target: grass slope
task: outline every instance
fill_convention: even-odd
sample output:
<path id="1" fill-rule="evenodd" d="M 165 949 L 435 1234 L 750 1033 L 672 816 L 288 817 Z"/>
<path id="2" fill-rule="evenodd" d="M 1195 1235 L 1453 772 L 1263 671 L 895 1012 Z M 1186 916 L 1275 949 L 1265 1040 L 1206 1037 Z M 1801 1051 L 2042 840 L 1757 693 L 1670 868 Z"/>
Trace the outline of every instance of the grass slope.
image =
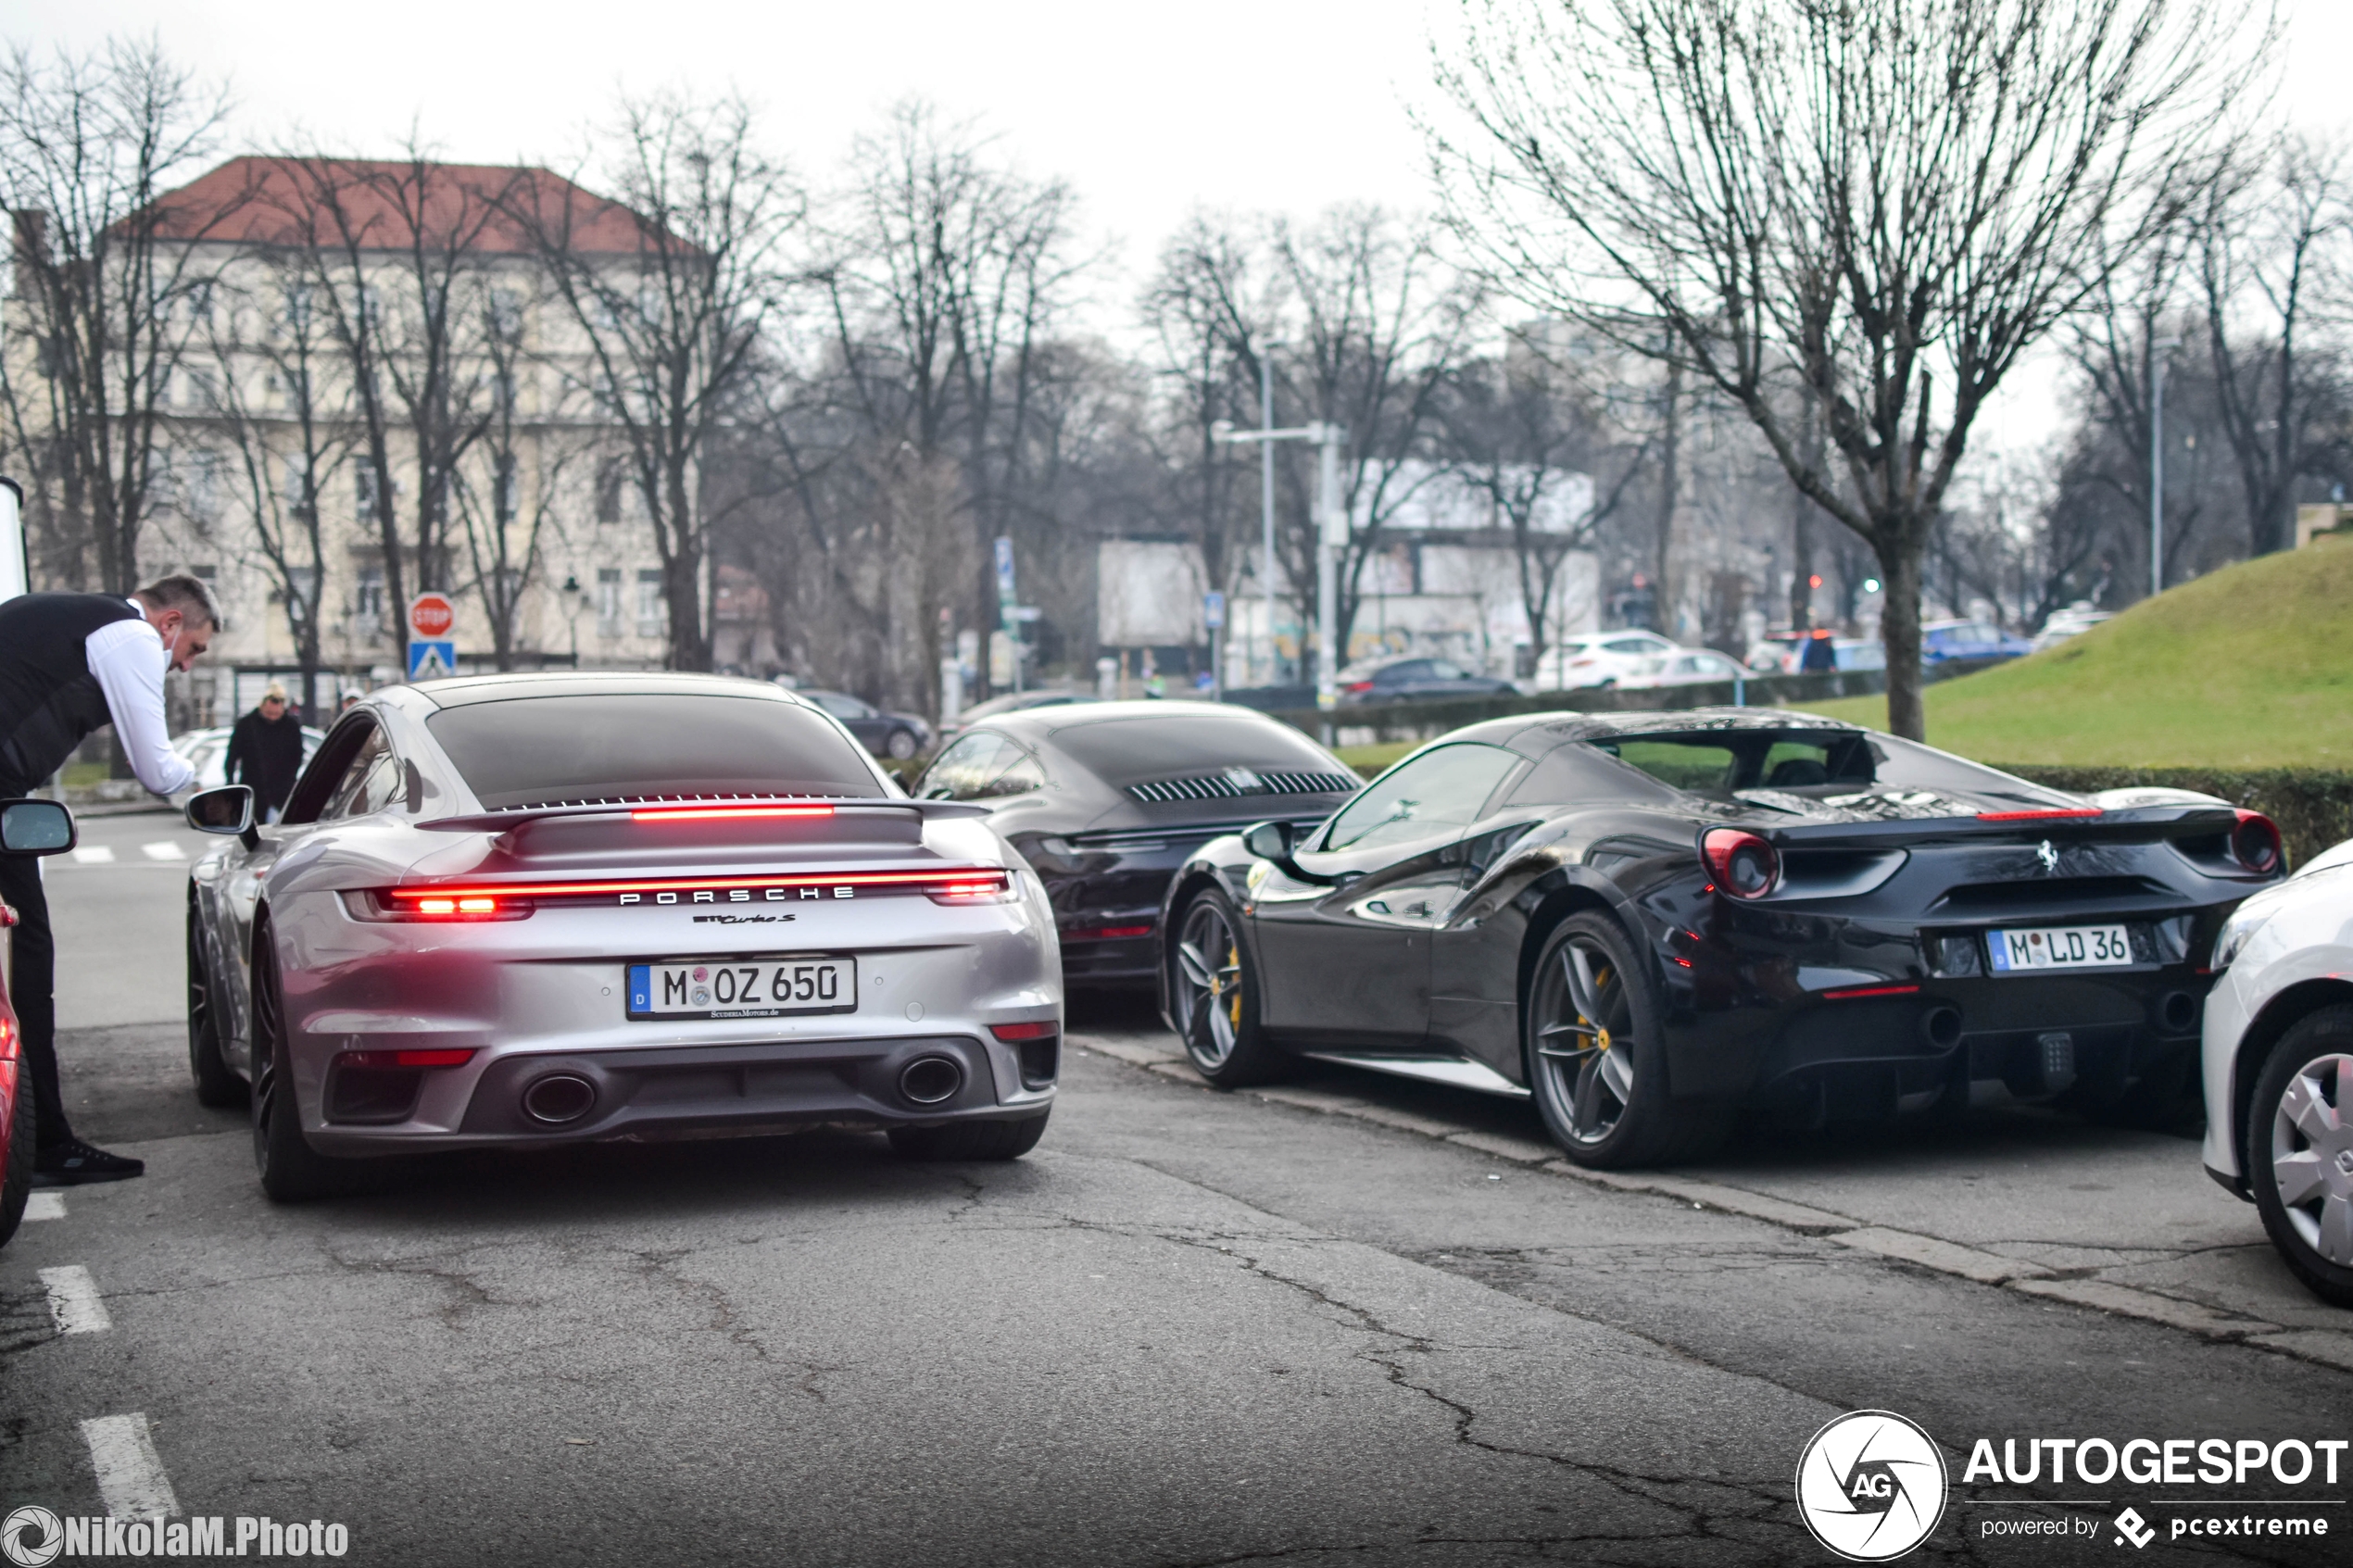
<path id="1" fill-rule="evenodd" d="M 2310 547 L 2233 565 L 2146 601 L 2066 644 L 2003 667 L 1926 688 L 1928 740 L 1939 747 L 1991 762 L 2138 766 L 2291 767 L 2353 769 L 2353 540 L 2325 537 Z M 1817 710 L 1877 727 L 1886 721 L 1883 697 L 1816 704 Z"/>

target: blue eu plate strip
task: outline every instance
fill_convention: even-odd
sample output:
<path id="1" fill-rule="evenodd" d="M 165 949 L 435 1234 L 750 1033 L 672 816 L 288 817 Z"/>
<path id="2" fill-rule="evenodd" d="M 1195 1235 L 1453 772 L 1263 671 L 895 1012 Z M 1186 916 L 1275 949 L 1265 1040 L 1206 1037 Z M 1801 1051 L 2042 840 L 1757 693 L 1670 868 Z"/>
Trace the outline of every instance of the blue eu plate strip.
<path id="1" fill-rule="evenodd" d="M 650 965 L 632 965 L 627 970 L 627 983 L 629 997 L 629 1011 L 650 1011 Z"/>

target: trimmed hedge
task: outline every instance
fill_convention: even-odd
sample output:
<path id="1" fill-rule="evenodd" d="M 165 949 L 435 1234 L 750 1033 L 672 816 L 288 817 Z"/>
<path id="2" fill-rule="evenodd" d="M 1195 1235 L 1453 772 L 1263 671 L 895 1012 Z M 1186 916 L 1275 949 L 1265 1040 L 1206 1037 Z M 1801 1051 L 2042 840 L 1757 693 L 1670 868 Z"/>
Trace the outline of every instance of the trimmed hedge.
<path id="1" fill-rule="evenodd" d="M 2195 767 L 2131 768 L 1997 763 L 1992 765 L 2046 786 L 2079 794 L 2142 785 L 2178 788 L 2212 795 L 2266 814 L 2278 825 L 2293 866 L 2353 835 L 2353 772 L 2302 769 L 2233 770 Z"/>

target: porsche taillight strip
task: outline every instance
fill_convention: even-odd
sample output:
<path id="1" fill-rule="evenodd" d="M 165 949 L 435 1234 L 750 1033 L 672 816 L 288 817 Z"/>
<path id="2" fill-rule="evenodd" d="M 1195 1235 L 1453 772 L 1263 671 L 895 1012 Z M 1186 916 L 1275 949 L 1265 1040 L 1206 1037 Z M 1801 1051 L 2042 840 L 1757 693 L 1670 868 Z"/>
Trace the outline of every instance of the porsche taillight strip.
<path id="1" fill-rule="evenodd" d="M 474 899 L 522 899 L 764 889 L 899 888 L 937 896 L 968 896 L 1006 891 L 1010 884 L 1009 872 L 1001 868 L 975 867 L 952 870 L 854 872 L 715 878 L 616 879 L 573 882 L 516 882 L 473 884 L 426 884 L 389 889 L 385 897 L 401 905 Z"/>
<path id="2" fill-rule="evenodd" d="M 2099 808 L 2055 809 L 1976 813 L 1979 822 L 2002 822 L 2052 820 L 2076 820 L 2095 818 L 2104 815 L 2104 809 Z"/>
<path id="3" fill-rule="evenodd" d="M 632 809 L 629 814 L 632 822 L 642 822 L 779 818 L 822 818 L 834 816 L 834 808 L 828 805 L 814 806 L 725 806 L 651 808 Z"/>

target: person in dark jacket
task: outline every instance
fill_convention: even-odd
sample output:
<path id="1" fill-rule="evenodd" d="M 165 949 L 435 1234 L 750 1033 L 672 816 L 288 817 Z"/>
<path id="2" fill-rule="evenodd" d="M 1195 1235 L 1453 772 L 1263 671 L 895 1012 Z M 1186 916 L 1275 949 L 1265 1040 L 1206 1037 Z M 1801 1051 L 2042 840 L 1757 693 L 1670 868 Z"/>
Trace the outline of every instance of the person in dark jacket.
<path id="1" fill-rule="evenodd" d="M 173 575 L 124 598 L 104 594 L 34 593 L 0 602 L 0 797 L 28 796 L 53 775 L 88 734 L 111 722 L 138 780 L 157 796 L 173 794 L 194 783 L 194 771 L 170 748 L 163 699 L 165 672 L 183 669 L 205 650 L 219 620 L 208 589 L 194 577 Z M 34 1109 L 34 1181 L 41 1185 L 118 1179 L 142 1174 L 144 1162 L 94 1148 L 74 1136 L 66 1118 L 54 1041 L 54 941 L 37 859 L 0 856 L 0 899 L 17 909 L 11 988 Z"/>
<path id="2" fill-rule="evenodd" d="M 247 784 L 255 791 L 257 819 L 274 823 L 293 789 L 303 762 L 304 739 L 300 721 L 288 710 L 287 696 L 282 684 L 272 682 L 255 710 L 241 717 L 233 727 L 225 759 L 226 782 Z"/>

